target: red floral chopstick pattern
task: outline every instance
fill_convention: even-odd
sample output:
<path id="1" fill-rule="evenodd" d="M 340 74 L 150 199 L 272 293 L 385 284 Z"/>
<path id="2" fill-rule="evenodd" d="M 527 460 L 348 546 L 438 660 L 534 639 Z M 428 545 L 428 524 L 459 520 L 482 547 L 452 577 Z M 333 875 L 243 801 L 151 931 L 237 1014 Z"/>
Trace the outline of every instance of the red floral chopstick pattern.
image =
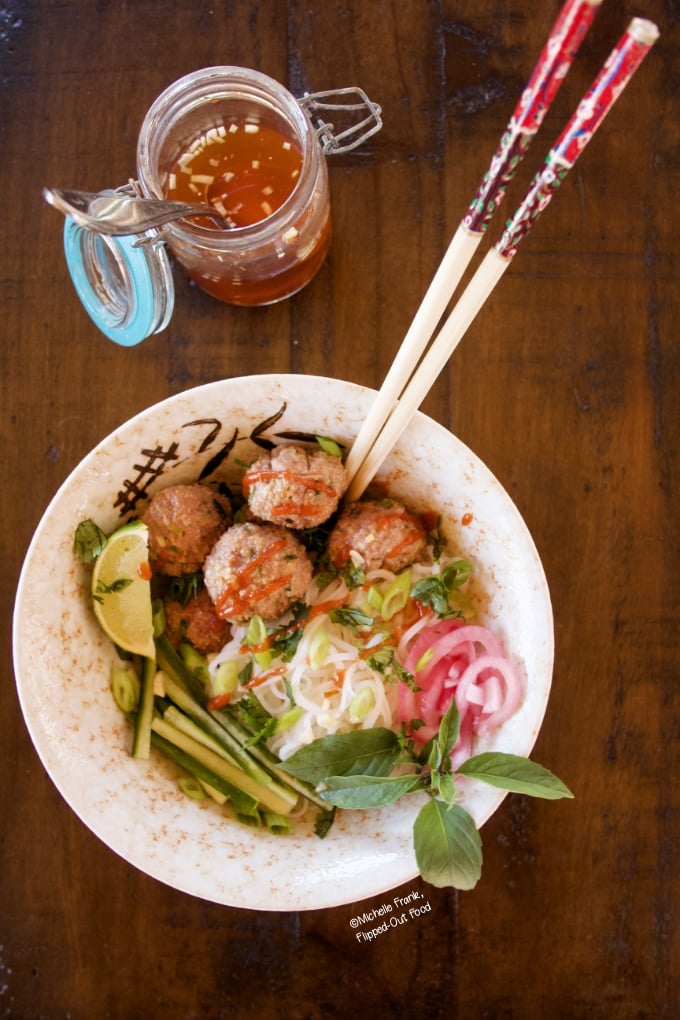
<path id="1" fill-rule="evenodd" d="M 550 201 L 555 191 L 584 149 L 656 40 L 658 33 L 654 24 L 635 18 L 609 57 L 598 76 L 548 155 L 543 167 L 536 175 L 523 201 L 505 229 L 495 248 L 500 255 L 509 259 L 515 255 L 519 245 Z"/>
<path id="2" fill-rule="evenodd" d="M 560 12 L 533 72 L 525 88 L 479 188 L 462 222 L 473 233 L 484 232 L 505 194 L 507 187 L 531 141 L 537 131 L 575 56 L 602 0 L 567 0 Z"/>

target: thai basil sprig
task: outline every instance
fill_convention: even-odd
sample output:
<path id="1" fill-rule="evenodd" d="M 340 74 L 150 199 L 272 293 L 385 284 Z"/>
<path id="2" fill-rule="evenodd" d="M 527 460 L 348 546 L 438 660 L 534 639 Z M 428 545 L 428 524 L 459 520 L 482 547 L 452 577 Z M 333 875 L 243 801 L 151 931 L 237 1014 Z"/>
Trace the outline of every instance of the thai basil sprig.
<path id="1" fill-rule="evenodd" d="M 482 866 L 482 841 L 474 819 L 457 800 L 456 776 L 466 776 L 508 791 L 551 800 L 574 797 L 564 783 L 543 766 L 524 757 L 500 752 L 488 752 L 470 757 L 453 772 L 450 755 L 459 738 L 459 713 L 454 699 L 441 721 L 437 734 L 421 751 L 404 734 L 380 727 L 321 737 L 296 752 L 281 765 L 284 771 L 316 786 L 322 798 L 332 806 L 344 809 L 367 809 L 387 805 L 406 795 L 418 792 L 427 794 L 427 801 L 420 807 L 414 823 L 414 850 L 419 871 L 424 880 L 436 886 L 470 890 L 478 883 Z"/>

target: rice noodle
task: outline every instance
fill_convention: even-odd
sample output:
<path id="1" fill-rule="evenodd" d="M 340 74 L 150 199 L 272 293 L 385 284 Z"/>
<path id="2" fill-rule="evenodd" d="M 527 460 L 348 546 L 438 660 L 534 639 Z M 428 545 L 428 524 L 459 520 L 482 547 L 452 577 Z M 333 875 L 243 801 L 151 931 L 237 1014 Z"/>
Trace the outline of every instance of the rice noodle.
<path id="1" fill-rule="evenodd" d="M 522 694 L 519 678 L 495 637 L 486 628 L 457 619 L 439 620 L 432 610 L 423 608 L 418 618 L 406 626 L 399 614 L 387 622 L 373 612 L 374 626 L 358 629 L 333 621 L 324 606 L 341 603 L 345 607 L 367 612 L 367 592 L 371 585 L 384 589 L 398 576 L 384 569 L 368 572 L 364 586 L 351 590 L 340 576 L 321 590 L 314 579 L 304 596 L 310 612 L 295 652 L 287 662 L 275 657 L 265 667 L 255 664 L 248 684 L 264 708 L 278 720 L 295 705 L 301 710 L 297 720 L 268 739 L 268 745 L 282 760 L 317 738 L 355 728 L 388 727 L 419 720 L 425 724 L 411 729 L 414 740 L 425 744 L 436 732 L 442 717 L 455 695 L 461 718 L 461 736 L 453 756 L 454 765 L 469 756 L 473 737 L 497 726 L 516 710 Z M 420 691 L 412 691 L 405 682 L 388 683 L 382 673 L 367 665 L 371 651 L 386 646 L 394 648 L 397 661 L 414 677 Z M 230 642 L 210 661 L 212 675 L 224 661 L 235 660 L 239 669 L 253 661 L 252 650 L 245 646 L 247 625 L 234 625 Z M 434 561 L 429 552 L 410 568 L 410 584 L 440 572 L 447 564 Z M 234 696 L 236 700 L 244 693 L 240 689 Z M 284 616 L 281 626 L 290 621 Z"/>

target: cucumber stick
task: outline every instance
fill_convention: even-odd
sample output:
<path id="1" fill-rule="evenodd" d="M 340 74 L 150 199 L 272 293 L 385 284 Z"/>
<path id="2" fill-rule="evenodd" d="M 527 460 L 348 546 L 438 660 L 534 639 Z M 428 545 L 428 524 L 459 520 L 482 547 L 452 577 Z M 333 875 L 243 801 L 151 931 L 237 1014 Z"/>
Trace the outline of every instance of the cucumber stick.
<path id="1" fill-rule="evenodd" d="M 181 767 L 184 771 L 206 785 L 224 802 L 229 801 L 237 814 L 259 816 L 258 803 L 255 798 L 245 793 L 226 781 L 223 777 L 217 775 L 184 751 L 152 730 L 151 735 L 151 744 L 166 757 Z"/>
<path id="2" fill-rule="evenodd" d="M 150 754 L 151 738 L 151 726 L 154 709 L 154 681 L 156 673 L 156 664 L 155 659 L 146 657 L 143 660 L 139 699 L 135 720 L 132 750 L 132 757 L 142 759 L 148 759 Z"/>
<path id="3" fill-rule="evenodd" d="M 255 798 L 263 808 L 285 816 L 289 814 L 297 800 L 297 795 L 292 794 L 285 798 L 279 795 L 271 786 L 263 786 L 255 781 L 243 771 L 158 716 L 154 716 L 151 724 L 153 732 L 171 743 L 235 787 Z"/>
<path id="4" fill-rule="evenodd" d="M 182 673 L 172 659 L 163 657 L 161 661 L 165 677 L 165 692 L 167 697 L 195 723 L 221 745 L 233 761 L 238 766 L 257 783 L 276 791 L 281 798 L 290 800 L 291 804 L 296 802 L 298 796 L 291 791 L 289 785 L 276 780 L 238 741 L 232 734 L 228 733 L 212 715 L 198 703 L 182 682 Z"/>

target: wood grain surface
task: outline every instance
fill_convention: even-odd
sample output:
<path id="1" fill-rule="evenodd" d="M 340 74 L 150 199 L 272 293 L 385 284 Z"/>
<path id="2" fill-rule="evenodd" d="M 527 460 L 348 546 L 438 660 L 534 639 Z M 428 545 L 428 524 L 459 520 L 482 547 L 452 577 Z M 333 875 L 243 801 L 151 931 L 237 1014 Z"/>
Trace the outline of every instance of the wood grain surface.
<path id="1" fill-rule="evenodd" d="M 202 382 L 265 371 L 330 375 L 379 386 L 460 217 L 464 214 L 560 6 L 555 0 L 193 0 L 5 0 L 0 6 L 2 173 L 1 319 L 3 680 L 0 701 L 0 1017 L 76 1020 L 251 1017 L 314 1020 L 349 1017 L 658 1020 L 678 1016 L 678 712 L 680 590 L 677 473 L 680 442 L 678 330 L 680 117 L 677 0 L 606 0 L 505 202 L 508 214 L 632 15 L 650 16 L 661 27 L 660 41 L 504 277 L 423 406 L 483 459 L 519 506 L 542 557 L 553 599 L 556 649 L 552 697 L 534 755 L 574 789 L 575 801 L 552 803 L 511 796 L 484 828 L 483 880 L 472 893 L 455 893 L 414 882 L 394 894 L 422 893 L 432 910 L 366 944 L 350 922 L 391 895 L 328 910 L 284 914 L 222 907 L 182 894 L 136 871 L 93 836 L 65 804 L 42 767 L 24 725 L 12 676 L 11 617 L 18 575 L 32 533 L 61 482 L 97 442 L 144 406 Z M 100 190 L 134 177 L 136 137 L 146 110 L 163 88 L 192 69 L 233 63 L 263 70 L 295 93 L 358 84 L 383 108 L 384 130 L 355 152 L 329 159 L 334 225 L 332 251 L 317 278 L 296 297 L 268 308 L 234 308 L 204 295 L 176 268 L 176 307 L 169 327 L 132 350 L 118 347 L 99 334 L 74 295 L 62 253 L 62 218 L 40 198 L 47 184 Z"/>

